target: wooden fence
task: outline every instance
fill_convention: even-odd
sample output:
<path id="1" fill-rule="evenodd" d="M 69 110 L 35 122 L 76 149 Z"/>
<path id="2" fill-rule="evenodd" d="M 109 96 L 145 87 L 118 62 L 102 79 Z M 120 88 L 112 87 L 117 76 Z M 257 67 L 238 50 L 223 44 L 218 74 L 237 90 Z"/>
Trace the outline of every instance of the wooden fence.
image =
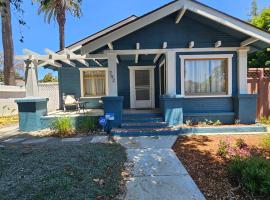
<path id="1" fill-rule="evenodd" d="M 248 73 L 248 92 L 251 94 L 258 94 L 257 103 L 257 118 L 259 118 L 263 116 L 270 116 L 270 69 L 266 68 L 249 68 Z"/>

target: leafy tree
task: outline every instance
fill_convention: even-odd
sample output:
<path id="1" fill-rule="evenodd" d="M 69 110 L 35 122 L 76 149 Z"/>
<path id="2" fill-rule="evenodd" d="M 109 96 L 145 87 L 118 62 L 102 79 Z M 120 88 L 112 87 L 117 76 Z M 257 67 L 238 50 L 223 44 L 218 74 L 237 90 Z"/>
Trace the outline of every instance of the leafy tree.
<path id="1" fill-rule="evenodd" d="M 270 67 L 270 49 L 268 48 L 263 51 L 258 51 L 253 53 L 249 55 L 249 62 L 248 60 L 249 67 Z M 261 13 L 253 17 L 251 21 L 252 24 L 266 31 L 269 31 L 270 33 L 270 6 L 267 8 L 263 9 Z"/>
<path id="2" fill-rule="evenodd" d="M 34 0 L 40 4 L 39 10 L 38 12 L 39 14 L 43 12 L 45 15 L 45 19 L 49 24 L 52 18 L 56 19 L 57 22 L 59 27 L 59 38 L 60 50 L 64 49 L 65 45 L 65 33 L 66 13 L 67 11 L 71 13 L 74 17 L 80 17 L 82 13 L 81 12 L 81 4 L 82 0 Z"/>
<path id="3" fill-rule="evenodd" d="M 53 73 L 49 73 L 45 75 L 42 81 L 43 82 L 57 82 L 58 81 L 56 76 L 55 78 L 52 74 Z"/>

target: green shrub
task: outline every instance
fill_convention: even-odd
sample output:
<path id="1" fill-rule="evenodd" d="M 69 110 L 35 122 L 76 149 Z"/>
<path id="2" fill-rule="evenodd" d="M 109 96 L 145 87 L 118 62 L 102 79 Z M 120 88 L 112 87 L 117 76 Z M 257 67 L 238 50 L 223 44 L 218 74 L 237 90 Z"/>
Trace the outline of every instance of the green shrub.
<path id="1" fill-rule="evenodd" d="M 222 122 L 220 120 L 216 120 L 213 124 L 214 126 L 218 126 L 222 125 Z"/>
<path id="2" fill-rule="evenodd" d="M 89 133 L 89 132 L 91 133 L 95 131 L 96 130 L 97 130 L 98 119 L 94 117 L 86 117 L 88 118 L 84 117 L 86 118 L 81 119 L 76 126 L 76 131 L 80 132 L 81 133 Z"/>
<path id="3" fill-rule="evenodd" d="M 270 125 L 270 117 L 262 117 L 259 119 L 259 123 L 267 125 Z"/>
<path id="4" fill-rule="evenodd" d="M 257 157 L 242 158 L 238 157 L 234 157 L 231 161 L 228 166 L 228 170 L 231 177 L 236 180 L 247 189 L 247 190 L 253 194 L 256 194 L 268 196 L 270 195 L 270 161 L 263 158 Z"/>
<path id="5" fill-rule="evenodd" d="M 226 157 L 228 154 L 228 150 L 229 146 L 228 142 L 224 141 L 225 140 L 220 140 L 219 143 L 217 153 L 219 156 Z"/>
<path id="6" fill-rule="evenodd" d="M 57 136 L 61 137 L 73 135 L 74 134 L 74 130 L 71 118 L 67 117 L 60 117 L 62 118 L 58 118 L 52 122 L 51 127 L 51 129 L 54 131 L 54 135 Z"/>
<path id="7" fill-rule="evenodd" d="M 267 149 L 270 149 L 270 134 L 267 134 L 262 140 L 262 146 Z"/>

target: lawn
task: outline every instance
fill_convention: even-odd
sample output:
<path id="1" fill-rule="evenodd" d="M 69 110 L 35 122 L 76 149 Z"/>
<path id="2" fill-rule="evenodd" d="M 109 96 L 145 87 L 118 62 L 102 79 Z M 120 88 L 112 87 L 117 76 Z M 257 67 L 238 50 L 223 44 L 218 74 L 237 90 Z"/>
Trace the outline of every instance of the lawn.
<path id="1" fill-rule="evenodd" d="M 35 146 L 15 146 L 0 148 L 0 200 L 9 199 L 111 199 L 118 195 L 121 191 L 122 173 L 126 159 L 125 149 L 117 144 L 95 144 L 73 145 L 51 145 L 39 147 Z"/>
<path id="2" fill-rule="evenodd" d="M 267 197 L 252 195 L 240 185 L 231 179 L 228 173 L 228 166 L 229 160 L 221 157 L 217 154 L 220 141 L 229 141 L 233 144 L 240 138 L 244 140 L 252 150 L 252 154 L 260 156 L 270 160 L 270 149 L 265 148 L 262 143 L 266 135 L 222 135 L 200 136 L 193 136 L 183 136 L 179 137 L 173 148 L 179 158 L 207 199 L 211 200 L 222 199 L 267 199 Z"/>
<path id="3" fill-rule="evenodd" d="M 18 116 L 1 116 L 0 119 L 0 128 L 6 126 L 18 123 Z"/>

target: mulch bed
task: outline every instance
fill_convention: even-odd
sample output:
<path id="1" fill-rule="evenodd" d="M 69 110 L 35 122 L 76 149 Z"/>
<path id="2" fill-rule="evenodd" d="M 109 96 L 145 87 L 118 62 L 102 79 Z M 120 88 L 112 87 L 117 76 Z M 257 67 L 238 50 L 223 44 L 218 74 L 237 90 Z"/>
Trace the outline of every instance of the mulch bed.
<path id="1" fill-rule="evenodd" d="M 232 181 L 228 175 L 227 171 L 227 167 L 228 161 L 224 159 L 217 155 L 218 145 L 220 140 L 226 140 L 228 139 L 232 142 L 239 138 L 244 139 L 247 144 L 252 148 L 252 153 L 261 155 L 269 159 L 270 157 L 270 151 L 265 150 L 260 146 L 263 135 L 213 135 L 211 136 L 180 136 L 176 142 L 173 148 L 177 155 L 180 160 L 186 168 L 200 189 L 204 194 L 206 198 L 210 200 L 223 199 L 235 199 L 239 200 L 254 199 L 265 199 L 265 197 L 256 197 L 252 196 L 246 191 L 236 183 Z"/>

